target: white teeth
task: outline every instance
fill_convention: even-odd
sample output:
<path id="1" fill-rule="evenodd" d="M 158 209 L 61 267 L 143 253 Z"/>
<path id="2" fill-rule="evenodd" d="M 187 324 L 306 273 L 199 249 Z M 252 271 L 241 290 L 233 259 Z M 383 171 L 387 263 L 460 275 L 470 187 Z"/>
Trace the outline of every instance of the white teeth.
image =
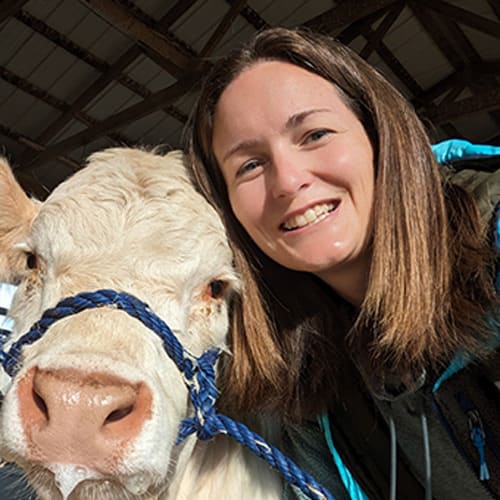
<path id="1" fill-rule="evenodd" d="M 327 216 L 338 205 L 331 203 L 323 203 L 325 204 L 320 204 L 308 209 L 302 214 L 292 217 L 282 224 L 281 226 L 283 229 L 290 230 L 300 228 L 310 224 L 318 222 Z"/>
<path id="2" fill-rule="evenodd" d="M 304 226 L 309 223 L 305 215 L 299 215 L 293 219 L 295 223 L 294 226 Z"/>
<path id="3" fill-rule="evenodd" d="M 307 223 L 310 223 L 314 221 L 317 217 L 317 215 L 314 209 L 308 209 L 304 214 L 304 218 L 306 219 Z"/>

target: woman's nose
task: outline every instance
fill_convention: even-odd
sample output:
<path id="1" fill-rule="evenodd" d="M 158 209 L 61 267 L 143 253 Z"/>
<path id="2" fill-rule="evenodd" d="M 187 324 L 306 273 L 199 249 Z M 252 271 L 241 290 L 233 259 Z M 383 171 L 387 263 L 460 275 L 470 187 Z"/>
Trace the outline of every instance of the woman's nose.
<path id="1" fill-rule="evenodd" d="M 310 184 L 310 175 L 306 168 L 297 161 L 297 159 L 281 157 L 274 159 L 272 186 L 272 193 L 275 198 L 284 198 L 294 196 L 297 192 L 306 187 Z"/>

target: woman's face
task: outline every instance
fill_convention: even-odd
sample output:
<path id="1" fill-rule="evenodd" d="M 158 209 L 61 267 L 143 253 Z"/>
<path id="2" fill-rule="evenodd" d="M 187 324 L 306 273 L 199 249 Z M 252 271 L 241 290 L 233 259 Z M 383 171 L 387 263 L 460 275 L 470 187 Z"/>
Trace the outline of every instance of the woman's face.
<path id="1" fill-rule="evenodd" d="M 287 268 L 314 273 L 335 287 L 335 276 L 343 271 L 366 269 L 369 258 L 368 246 L 371 235 L 371 216 L 374 188 L 373 149 L 362 124 L 341 98 L 331 83 L 315 74 L 288 63 L 274 61 L 257 63 L 242 72 L 223 92 L 217 106 L 214 121 L 213 145 L 215 154 L 226 182 L 230 201 L 235 216 L 264 253 Z"/>

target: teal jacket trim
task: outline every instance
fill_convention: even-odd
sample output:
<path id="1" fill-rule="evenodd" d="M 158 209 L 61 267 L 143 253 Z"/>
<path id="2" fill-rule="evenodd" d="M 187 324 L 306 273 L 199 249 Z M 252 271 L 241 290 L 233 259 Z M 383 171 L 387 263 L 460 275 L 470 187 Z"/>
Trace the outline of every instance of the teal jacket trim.
<path id="1" fill-rule="evenodd" d="M 363 491 L 343 462 L 335 447 L 331 433 L 330 424 L 328 414 L 325 413 L 318 417 L 318 423 L 323 433 L 335 464 L 339 472 L 340 477 L 344 486 L 350 495 L 351 500 L 369 500 L 368 496 Z"/>
<path id="2" fill-rule="evenodd" d="M 464 140 L 453 139 L 444 141 L 432 146 L 432 149 L 437 161 L 442 164 L 460 159 L 470 159 L 488 156 L 500 156 L 500 147 L 496 147 L 487 145 L 476 145 Z M 318 417 L 318 422 L 326 441 L 334 462 L 338 470 L 341 479 L 352 500 L 369 500 L 369 499 L 343 462 L 333 442 L 328 414 L 324 413 Z M 456 356 L 448 367 L 442 374 L 433 386 L 433 392 L 437 390 L 444 381 L 459 371 L 472 361 L 472 357 L 464 354 L 460 354 Z M 497 327 L 497 334 L 496 338 L 492 343 L 491 348 L 500 347 L 500 331 Z M 500 221 L 497 229 L 499 234 L 498 241 L 500 241 Z"/>
<path id="3" fill-rule="evenodd" d="M 432 392 L 436 392 L 445 381 L 477 358 L 466 353 L 459 353 L 454 358 L 450 364 L 433 385 Z M 492 324 L 495 331 L 495 335 L 493 339 L 490 340 L 486 346 L 487 351 L 491 351 L 500 347 L 500 329 L 498 324 Z"/>

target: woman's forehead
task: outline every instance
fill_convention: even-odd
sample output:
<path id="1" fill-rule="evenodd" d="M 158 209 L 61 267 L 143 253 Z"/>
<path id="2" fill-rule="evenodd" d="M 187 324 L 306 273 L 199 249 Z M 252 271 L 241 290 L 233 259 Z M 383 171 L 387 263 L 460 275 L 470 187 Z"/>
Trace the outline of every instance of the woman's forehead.
<path id="1" fill-rule="evenodd" d="M 222 133 L 225 141 L 230 138 L 251 131 L 255 134 L 265 133 L 264 127 L 277 132 L 285 132 L 299 125 L 310 117 L 323 112 L 342 113 L 350 108 L 331 82 L 318 75 L 293 64 L 277 61 L 263 61 L 253 65 L 239 74 L 223 92 L 217 105 L 214 116 L 213 141 L 218 142 Z"/>

